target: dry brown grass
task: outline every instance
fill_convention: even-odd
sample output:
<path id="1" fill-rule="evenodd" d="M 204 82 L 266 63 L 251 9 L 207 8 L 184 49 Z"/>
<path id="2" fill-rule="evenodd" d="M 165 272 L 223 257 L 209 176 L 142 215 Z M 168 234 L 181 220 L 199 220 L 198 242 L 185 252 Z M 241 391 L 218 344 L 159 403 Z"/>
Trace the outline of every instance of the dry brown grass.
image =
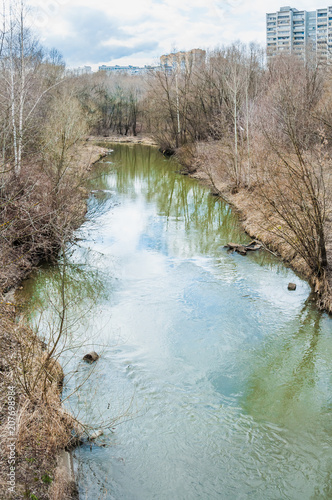
<path id="1" fill-rule="evenodd" d="M 29 498 L 33 495 L 40 500 L 49 498 L 49 487 L 55 479 L 56 459 L 59 450 L 64 449 L 70 441 L 74 422 L 70 415 L 62 408 L 60 396 L 60 388 L 63 375 L 61 368 L 57 363 L 52 363 L 48 369 L 46 389 L 42 374 L 33 386 L 33 390 L 28 394 L 25 389 L 23 379 L 33 379 L 43 365 L 45 358 L 45 352 L 40 341 L 30 330 L 15 322 L 15 309 L 13 305 L 3 301 L 0 305 L 0 338 L 2 353 L 2 363 L 0 373 L 1 392 L 0 396 L 1 410 L 0 443 L 4 453 L 2 466 L 0 470 L 0 482 L 2 489 L 1 498 L 10 498 L 14 499 Z M 7 461 L 9 457 L 8 443 L 11 438 L 11 424 L 8 420 L 8 405 L 7 388 L 15 386 L 15 418 L 16 432 L 15 436 L 16 458 L 16 484 L 15 493 L 9 494 L 6 485 L 9 465 Z M 29 370 L 25 371 L 22 362 L 22 352 L 29 360 Z M 29 336 L 29 343 L 25 342 Z M 34 338 L 33 349 L 31 348 Z M 30 350 L 26 351 L 28 345 Z"/>
<path id="2" fill-rule="evenodd" d="M 3 292 L 15 286 L 43 260 L 56 259 L 60 244 L 67 240 L 83 219 L 86 208 L 86 192 L 80 185 L 91 165 L 106 153 L 105 149 L 87 143 L 76 151 L 72 174 L 69 173 L 56 200 L 52 194 L 52 178 L 36 163 L 25 164 L 19 181 L 12 178 L 3 179 L 0 193 L 0 299 L 0 344 L 1 348 L 0 371 L 0 442 L 2 453 L 0 472 L 0 497 L 9 499 L 34 498 L 41 500 L 51 498 L 59 500 L 71 498 L 72 487 L 64 480 L 63 473 L 57 467 L 57 456 L 59 451 L 70 445 L 75 421 L 62 407 L 60 397 L 63 375 L 60 365 L 48 355 L 39 339 L 26 325 L 16 321 L 16 310 L 14 304 L 1 296 Z M 9 493 L 7 488 L 9 450 L 7 446 L 12 435 L 9 420 L 8 387 L 15 387 L 15 416 L 16 484 L 15 493 Z"/>
<path id="3" fill-rule="evenodd" d="M 316 295 L 318 308 L 332 313 L 332 222 L 331 213 L 327 218 L 325 230 L 326 234 L 328 258 L 330 265 L 320 278 L 313 274 L 304 259 L 281 237 L 277 234 L 276 227 L 280 227 L 280 220 L 261 194 L 261 187 L 257 179 L 261 178 L 262 172 L 257 172 L 257 165 L 252 167 L 251 176 L 252 180 L 249 186 L 244 183 L 239 186 L 235 186 L 233 173 L 229 158 L 225 154 L 225 147 L 218 140 L 205 143 L 197 143 L 195 152 L 194 167 L 195 172 L 193 176 L 210 187 L 215 192 L 216 192 L 239 211 L 241 222 L 246 232 L 254 239 L 258 239 L 272 251 L 280 256 L 288 265 L 308 279 Z M 265 157 L 262 151 L 256 151 L 256 157 L 262 165 L 266 168 L 268 158 Z M 181 162 L 185 151 L 177 156 Z M 331 199 L 331 196 L 327 195 L 327 200 Z M 187 157 L 184 166 L 189 161 Z M 331 190 L 331 185 L 326 187 Z"/>
<path id="4" fill-rule="evenodd" d="M 125 135 L 120 135 L 110 134 L 112 135 L 107 135 L 89 136 L 89 142 L 100 143 L 109 143 L 109 144 L 113 143 L 136 144 L 140 144 L 152 146 L 158 146 L 158 143 L 152 138 L 148 136 L 140 134 L 136 136 L 131 135 L 123 136 Z"/>
<path id="5" fill-rule="evenodd" d="M 62 467 L 57 467 L 55 472 L 55 476 L 54 481 L 51 486 L 49 492 L 49 500 L 62 500 L 67 499 L 78 498 L 75 482 L 74 485 L 71 480 L 68 476 L 68 473 L 66 469 Z"/>
<path id="6" fill-rule="evenodd" d="M 71 169 L 62 183 L 61 188 L 56 194 L 53 188 L 52 176 L 38 161 L 26 163 L 22 169 L 20 179 L 16 179 L 10 172 L 6 178 L 1 177 L 0 202 L 0 290 L 6 291 L 15 286 L 30 273 L 32 269 L 42 261 L 51 261 L 56 259 L 60 243 L 69 239 L 74 229 L 79 226 L 83 219 L 86 208 L 86 192 L 83 186 L 84 181 L 92 164 L 106 154 L 106 149 L 87 142 L 75 148 Z"/>

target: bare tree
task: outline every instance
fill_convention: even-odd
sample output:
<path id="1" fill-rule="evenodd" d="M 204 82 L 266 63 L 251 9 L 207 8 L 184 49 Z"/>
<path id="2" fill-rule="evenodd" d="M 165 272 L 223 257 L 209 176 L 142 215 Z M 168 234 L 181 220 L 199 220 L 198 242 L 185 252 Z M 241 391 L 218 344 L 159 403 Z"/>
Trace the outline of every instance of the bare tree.
<path id="1" fill-rule="evenodd" d="M 43 169 L 49 175 L 52 180 L 52 184 L 56 199 L 58 196 L 61 188 L 61 184 L 68 175 L 76 175 L 75 163 L 74 159 L 77 152 L 75 148 L 85 136 L 87 131 L 87 124 L 85 114 L 78 100 L 73 93 L 72 89 L 63 88 L 62 92 L 58 92 L 54 97 L 50 105 L 48 110 L 46 123 L 41 134 L 42 144 Z"/>
<path id="2" fill-rule="evenodd" d="M 276 218 L 275 224 L 269 230 L 283 239 L 303 258 L 313 274 L 322 277 L 327 267 L 327 260 L 325 226 L 327 216 L 326 203 L 327 199 L 326 186 L 326 175 L 331 166 L 328 143 L 320 127 L 313 124 L 312 115 L 322 94 L 320 75 L 315 68 L 304 66 L 301 62 L 291 58 L 283 58 L 275 62 L 274 68 L 270 68 L 269 89 L 263 99 L 258 117 L 262 140 L 269 151 L 269 165 L 263 169 L 263 177 L 259 178 L 260 190 L 266 206 L 272 209 Z"/>
<path id="3" fill-rule="evenodd" d="M 3 18 L 2 43 L 3 49 L 0 55 L 0 76 L 2 89 L 0 97 L 5 105 L 10 102 L 10 141 L 8 141 L 8 125 L 4 126 L 3 145 L 3 157 L 11 161 L 12 157 L 16 176 L 20 176 L 23 155 L 33 127 L 33 120 L 43 99 L 51 89 L 62 81 L 61 74 L 54 80 L 49 82 L 45 71 L 44 58 L 43 52 L 32 32 L 27 25 L 27 9 L 25 0 L 16 0 L 10 3 L 9 13 L 3 11 Z"/>

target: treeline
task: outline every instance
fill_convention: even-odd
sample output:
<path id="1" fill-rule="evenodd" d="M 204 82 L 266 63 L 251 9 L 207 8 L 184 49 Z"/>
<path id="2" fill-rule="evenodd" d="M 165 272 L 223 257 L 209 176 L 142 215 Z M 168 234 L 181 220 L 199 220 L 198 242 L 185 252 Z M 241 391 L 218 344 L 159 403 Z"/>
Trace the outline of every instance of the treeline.
<path id="1" fill-rule="evenodd" d="M 146 112 L 149 118 L 147 124 L 163 149 L 176 151 L 181 162 L 191 170 L 198 168 L 203 171 L 217 190 L 227 194 L 244 193 L 251 205 L 251 211 L 261 215 L 256 219 L 256 226 L 266 241 L 276 248 L 286 247 L 288 258 L 297 268 L 307 274 L 320 292 L 323 307 L 331 310 L 331 295 L 329 284 L 328 256 L 330 251 L 328 240 L 331 229 L 330 213 L 332 196 L 331 184 L 332 76 L 330 67 L 308 51 L 305 60 L 292 55 L 282 55 L 265 64 L 263 52 L 257 45 L 236 44 L 210 52 L 204 65 L 189 65 L 185 68 L 176 68 L 173 72 L 159 71 L 149 77 L 147 89 Z"/>
<path id="2" fill-rule="evenodd" d="M 40 45 L 33 32 L 26 26 L 27 14 L 24 2 L 12 2 L 8 13 L 3 12 L 3 26 L 1 32 L 0 55 L 0 149 L 1 153 L 0 176 L 0 289 L 5 290 L 21 279 L 25 271 L 41 260 L 50 260 L 57 254 L 59 247 L 77 223 L 82 206 L 80 187 L 83 173 L 75 161 L 78 145 L 89 129 L 88 117 L 78 97 L 78 88 L 76 79 L 67 77 L 62 56 L 54 49 L 48 52 Z"/>
<path id="3" fill-rule="evenodd" d="M 206 174 L 216 190 L 233 193 L 246 190 L 253 205 L 251 210 L 260 214 L 257 220 L 266 241 L 278 250 L 285 247 L 290 262 L 313 279 L 318 287 L 328 288 L 328 258 L 329 250 L 331 186 L 330 179 L 331 161 L 332 97 L 331 91 L 332 75 L 329 65 L 319 60 L 315 54 L 307 51 L 305 60 L 295 56 L 285 55 L 275 58 L 266 64 L 263 50 L 255 44 L 245 45 L 238 43 L 209 52 L 204 64 L 197 65 L 189 60 L 185 66 L 175 68 L 171 71 L 162 69 L 140 77 L 96 75 L 89 77 L 88 101 L 97 112 L 93 128 L 106 136 L 112 133 L 129 134 L 145 133 L 154 137 L 163 151 L 176 152 L 179 159 L 191 171 L 198 168 Z"/>
<path id="4" fill-rule="evenodd" d="M 99 136 L 143 134 L 153 136 L 163 151 L 176 152 L 181 162 L 191 171 L 197 168 L 203 171 L 217 190 L 222 190 L 221 184 L 232 193 L 245 189 L 255 194 L 263 228 L 292 249 L 292 257 L 302 260 L 305 272 L 320 277 L 325 274 L 328 267 L 327 227 L 331 189 L 330 181 L 332 110 L 331 71 L 328 65 L 319 63 L 315 55 L 307 53 L 306 60 L 286 55 L 275 58 L 266 65 L 263 49 L 254 44 L 246 45 L 238 43 L 208 52 L 205 63 L 196 64 L 188 59 L 184 66 L 154 71 L 141 75 L 108 75 L 102 72 L 76 77 L 67 71 L 60 55 L 56 50 L 46 52 L 25 25 L 24 2 L 17 2 L 5 19 L 0 47 L 0 141 L 2 164 L 0 175 L 0 236 L 2 240 L 2 263 L 6 262 L 13 246 L 22 263 L 29 252 L 48 258 L 70 230 L 81 199 L 82 171 L 75 160 L 83 140 L 90 134 Z M 5 285 L 5 277 L 0 277 L 0 286 Z"/>
<path id="5" fill-rule="evenodd" d="M 92 75 L 87 75 L 80 78 L 83 85 L 79 93 L 80 100 L 83 107 L 90 117 L 91 131 L 98 135 L 108 135 L 112 134 L 127 135 L 136 135 L 142 132 L 144 112 L 145 83 L 140 76 L 121 74 L 110 77 L 104 72 L 99 72 Z"/>

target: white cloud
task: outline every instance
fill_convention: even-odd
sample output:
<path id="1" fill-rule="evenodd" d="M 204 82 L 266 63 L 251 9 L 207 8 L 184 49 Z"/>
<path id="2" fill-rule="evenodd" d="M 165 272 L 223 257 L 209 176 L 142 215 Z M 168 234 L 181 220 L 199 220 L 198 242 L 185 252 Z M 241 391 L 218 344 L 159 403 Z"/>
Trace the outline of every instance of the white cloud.
<path id="1" fill-rule="evenodd" d="M 265 13 L 277 10 L 282 6 L 279 0 L 237 0 L 96 0 L 30 0 L 31 4 L 39 7 L 39 17 L 34 13 L 35 24 L 39 29 L 42 41 L 46 46 L 59 48 L 70 65 L 109 63 L 116 64 L 120 63 L 147 64 L 158 58 L 161 54 L 169 51 L 175 46 L 179 49 L 188 49 L 196 47 L 208 48 L 238 40 L 248 42 L 252 40 L 265 43 Z M 296 5 L 291 5 L 300 9 L 312 10 L 325 6 L 320 0 L 302 0 Z M 107 53 L 107 46 L 112 49 Z"/>

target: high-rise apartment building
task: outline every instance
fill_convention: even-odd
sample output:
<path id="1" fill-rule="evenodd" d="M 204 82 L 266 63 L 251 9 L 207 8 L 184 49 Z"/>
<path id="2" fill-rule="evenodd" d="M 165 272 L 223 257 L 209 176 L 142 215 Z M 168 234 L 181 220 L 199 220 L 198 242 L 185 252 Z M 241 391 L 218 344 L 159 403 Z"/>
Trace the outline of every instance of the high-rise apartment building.
<path id="1" fill-rule="evenodd" d="M 163 68 L 167 68 L 171 70 L 178 69 L 184 69 L 192 66 L 196 66 L 201 65 L 205 62 L 206 56 L 206 51 L 202 49 L 193 49 L 189 51 L 182 51 L 175 53 L 166 54 L 160 57 L 160 63 Z"/>
<path id="2" fill-rule="evenodd" d="M 270 58 L 283 52 L 296 54 L 305 59 L 307 50 L 311 50 L 315 52 L 319 60 L 325 60 L 332 59 L 332 6 L 308 12 L 304 10 L 299 11 L 298 9 L 286 6 L 281 8 L 278 12 L 266 14 L 267 53 L 267 57 Z"/>

